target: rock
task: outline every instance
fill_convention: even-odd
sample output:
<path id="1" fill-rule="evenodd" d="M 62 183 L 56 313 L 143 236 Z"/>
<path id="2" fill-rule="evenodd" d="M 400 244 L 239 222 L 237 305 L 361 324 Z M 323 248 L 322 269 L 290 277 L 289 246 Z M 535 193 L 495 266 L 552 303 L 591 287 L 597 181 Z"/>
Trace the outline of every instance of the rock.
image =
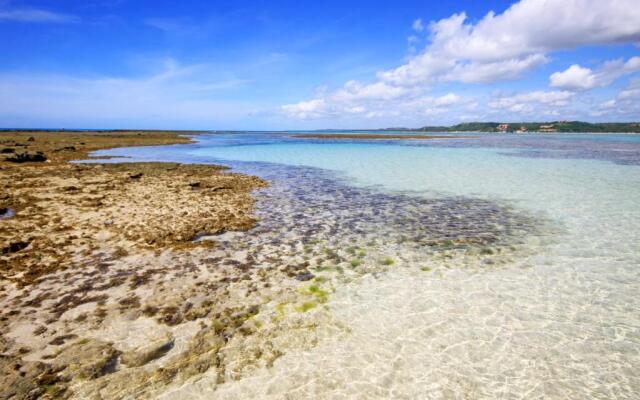
<path id="1" fill-rule="evenodd" d="M 41 362 L 25 361 L 17 357 L 3 354 L 0 358 L 0 399 L 33 399 L 38 398 L 46 392 L 54 396 L 62 395 L 65 390 L 64 385 L 60 383 L 58 377 L 53 370 L 50 365 Z"/>
<path id="2" fill-rule="evenodd" d="M 4 149 L 0 150 L 0 153 L 4 154 L 15 153 L 15 149 L 13 148 L 2 148 Z"/>
<path id="3" fill-rule="evenodd" d="M 13 242 L 11 243 L 7 246 L 0 249 L 0 254 L 8 254 L 17 252 L 22 250 L 29 246 L 30 242 L 26 241 L 22 241 L 18 242 Z"/>
<path id="4" fill-rule="evenodd" d="M 28 138 L 27 141 L 31 142 L 35 141 L 35 138 L 32 136 Z"/>
<path id="5" fill-rule="evenodd" d="M 196 188 L 200 187 L 201 183 L 196 181 L 197 182 L 190 182 L 189 185 L 191 188 Z"/>
<path id="6" fill-rule="evenodd" d="M 76 147 L 74 146 L 66 146 L 54 150 L 55 152 L 66 151 L 76 151 Z"/>
<path id="7" fill-rule="evenodd" d="M 312 279 L 316 276 L 310 272 L 307 271 L 296 275 L 295 278 L 296 279 L 299 281 L 307 281 Z"/>
<path id="8" fill-rule="evenodd" d="M 34 162 L 42 162 L 47 161 L 46 156 L 41 151 L 36 153 L 23 153 L 15 154 L 15 156 L 5 158 L 6 161 L 17 163 Z"/>
<path id="9" fill-rule="evenodd" d="M 146 345 L 135 350 L 123 353 L 121 357 L 121 362 L 130 367 L 136 367 L 144 365 L 151 361 L 152 361 L 163 356 L 174 347 L 174 338 L 168 335 L 167 337 L 158 339 Z"/>
<path id="10" fill-rule="evenodd" d="M 132 179 L 137 180 L 135 179 L 140 179 L 143 175 L 143 173 L 141 172 L 134 174 L 129 174 L 129 178 Z"/>
<path id="11" fill-rule="evenodd" d="M 53 363 L 54 368 L 61 370 L 60 375 L 68 379 L 80 378 L 85 379 L 94 379 L 104 375 L 113 371 L 119 352 L 109 343 L 94 339 L 83 339 L 66 347 L 58 353 Z"/>

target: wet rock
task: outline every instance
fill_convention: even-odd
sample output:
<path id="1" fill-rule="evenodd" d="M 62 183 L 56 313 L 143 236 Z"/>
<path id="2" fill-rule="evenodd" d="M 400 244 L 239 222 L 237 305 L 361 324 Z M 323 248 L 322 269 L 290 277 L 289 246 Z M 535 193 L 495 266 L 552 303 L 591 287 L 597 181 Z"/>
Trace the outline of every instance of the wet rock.
<path id="1" fill-rule="evenodd" d="M 0 358 L 0 399 L 36 399 L 48 393 L 53 398 L 62 395 L 65 390 L 64 385 L 60 384 L 58 377 L 51 365 L 45 363 L 24 361 L 18 357 L 3 354 Z"/>
<path id="2" fill-rule="evenodd" d="M 77 150 L 75 146 L 66 146 L 64 147 L 58 148 L 53 151 L 59 152 L 62 151 L 75 151 Z"/>
<path id="3" fill-rule="evenodd" d="M 8 254 L 15 253 L 24 249 L 29 246 L 29 242 L 27 241 L 20 241 L 18 242 L 13 242 L 9 244 L 10 245 L 4 247 L 0 250 L 0 254 Z"/>
<path id="4" fill-rule="evenodd" d="M 47 157 L 41 151 L 36 153 L 19 153 L 14 156 L 5 158 L 5 160 L 11 162 L 17 163 L 34 162 L 43 162 L 47 161 Z"/>
<path id="5" fill-rule="evenodd" d="M 67 379 L 81 378 L 82 379 L 94 379 L 104 375 L 113 371 L 119 352 L 109 343 L 94 339 L 84 339 L 66 347 L 58 353 L 52 365 L 61 371 L 60 375 Z"/>
<path id="6" fill-rule="evenodd" d="M 310 272 L 307 271 L 296 275 L 295 278 L 296 280 L 301 281 L 308 281 L 314 278 L 316 276 Z"/>
<path id="7" fill-rule="evenodd" d="M 64 335 L 58 336 L 49 342 L 49 344 L 58 346 L 61 345 L 65 344 L 66 341 L 77 338 L 77 335 L 73 334 L 68 334 L 70 335 Z"/>
<path id="8" fill-rule="evenodd" d="M 174 347 L 174 339 L 170 336 L 166 336 L 168 337 L 160 338 L 132 351 L 123 353 L 121 357 L 121 362 L 130 367 L 136 367 L 144 365 L 163 356 Z"/>

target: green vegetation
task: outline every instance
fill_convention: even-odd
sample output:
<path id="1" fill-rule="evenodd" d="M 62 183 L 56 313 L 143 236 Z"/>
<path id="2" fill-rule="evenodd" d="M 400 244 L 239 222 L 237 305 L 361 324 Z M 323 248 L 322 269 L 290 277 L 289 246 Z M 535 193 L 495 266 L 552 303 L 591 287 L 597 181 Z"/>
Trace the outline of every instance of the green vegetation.
<path id="1" fill-rule="evenodd" d="M 382 258 L 381 262 L 383 265 L 390 266 L 396 263 L 394 259 L 390 257 L 387 257 L 383 259 Z"/>
<path id="2" fill-rule="evenodd" d="M 361 261 L 357 259 L 353 259 L 355 260 L 351 260 L 350 265 L 354 268 L 359 266 L 360 264 L 361 266 Z"/>
<path id="3" fill-rule="evenodd" d="M 316 302 L 305 302 L 295 307 L 295 310 L 299 312 L 306 312 L 314 308 L 318 305 Z"/>
<path id="4" fill-rule="evenodd" d="M 421 268 L 421 271 L 426 272 L 431 272 L 432 270 L 433 269 L 427 266 L 425 266 Z"/>
<path id="5" fill-rule="evenodd" d="M 325 303 L 328 299 L 329 293 L 318 286 L 318 285 L 313 284 L 301 289 L 297 290 L 302 294 L 315 297 L 319 303 Z"/>
<path id="6" fill-rule="evenodd" d="M 463 123 L 451 126 L 427 126 L 416 129 L 402 129 L 400 130 L 423 132 L 499 132 L 498 127 L 502 124 L 507 124 L 506 132 L 515 132 L 523 130 L 531 132 L 549 131 L 550 132 L 574 132 L 597 133 L 640 133 L 640 122 L 618 123 L 591 123 L 580 121 L 553 121 L 551 122 L 473 122 Z"/>

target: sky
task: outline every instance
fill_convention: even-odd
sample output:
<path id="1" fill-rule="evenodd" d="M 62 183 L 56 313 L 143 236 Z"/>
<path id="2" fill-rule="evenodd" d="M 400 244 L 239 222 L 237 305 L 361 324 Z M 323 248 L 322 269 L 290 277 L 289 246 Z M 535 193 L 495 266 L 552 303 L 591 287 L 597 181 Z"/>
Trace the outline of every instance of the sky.
<path id="1" fill-rule="evenodd" d="M 63 0 L 0 0 L 0 127 L 27 128 L 113 128 L 239 130 L 356 129 L 445 125 L 474 121 L 512 122 L 565 120 L 604 121 L 640 121 L 640 0 L 629 0 L 411 1 L 407 0 L 383 1 L 223 1 Z"/>

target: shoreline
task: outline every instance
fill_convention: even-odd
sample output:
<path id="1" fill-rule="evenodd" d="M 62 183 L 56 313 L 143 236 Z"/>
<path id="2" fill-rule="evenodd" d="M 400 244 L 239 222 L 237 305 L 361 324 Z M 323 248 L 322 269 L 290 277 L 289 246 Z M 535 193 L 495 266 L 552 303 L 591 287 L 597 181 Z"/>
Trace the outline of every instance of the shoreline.
<path id="1" fill-rule="evenodd" d="M 134 390 L 160 384 L 168 369 L 185 378 L 197 372 L 185 361 L 194 357 L 205 357 L 202 362 L 215 363 L 214 347 L 222 347 L 222 331 L 203 322 L 186 336 L 178 329 L 212 313 L 216 314 L 226 337 L 234 337 L 244 325 L 245 316 L 256 314 L 255 299 L 238 303 L 227 295 L 229 288 L 244 272 L 221 267 L 216 279 L 209 277 L 209 287 L 194 274 L 194 266 L 216 248 L 216 241 L 194 241 L 199 235 L 248 230 L 255 225 L 253 190 L 267 186 L 261 178 L 226 171 L 224 166 L 168 163 L 70 163 L 75 160 L 88 159 L 91 151 L 117 147 L 162 145 L 191 143 L 194 139 L 182 136 L 187 132 L 4 132 L 0 134 L 0 179 L 3 183 L 0 208 L 12 211 L 0 221 L 0 325 L 0 398 L 53 398 L 78 396 L 85 387 L 110 386 L 109 391 Z M 198 348 L 193 341 L 198 334 L 208 336 L 212 348 Z M 127 388 L 116 389 L 125 374 L 137 381 Z M 161 357 L 168 358 L 161 366 L 149 370 L 149 365 Z M 185 299 L 203 297 L 207 300 L 200 304 Z"/>

